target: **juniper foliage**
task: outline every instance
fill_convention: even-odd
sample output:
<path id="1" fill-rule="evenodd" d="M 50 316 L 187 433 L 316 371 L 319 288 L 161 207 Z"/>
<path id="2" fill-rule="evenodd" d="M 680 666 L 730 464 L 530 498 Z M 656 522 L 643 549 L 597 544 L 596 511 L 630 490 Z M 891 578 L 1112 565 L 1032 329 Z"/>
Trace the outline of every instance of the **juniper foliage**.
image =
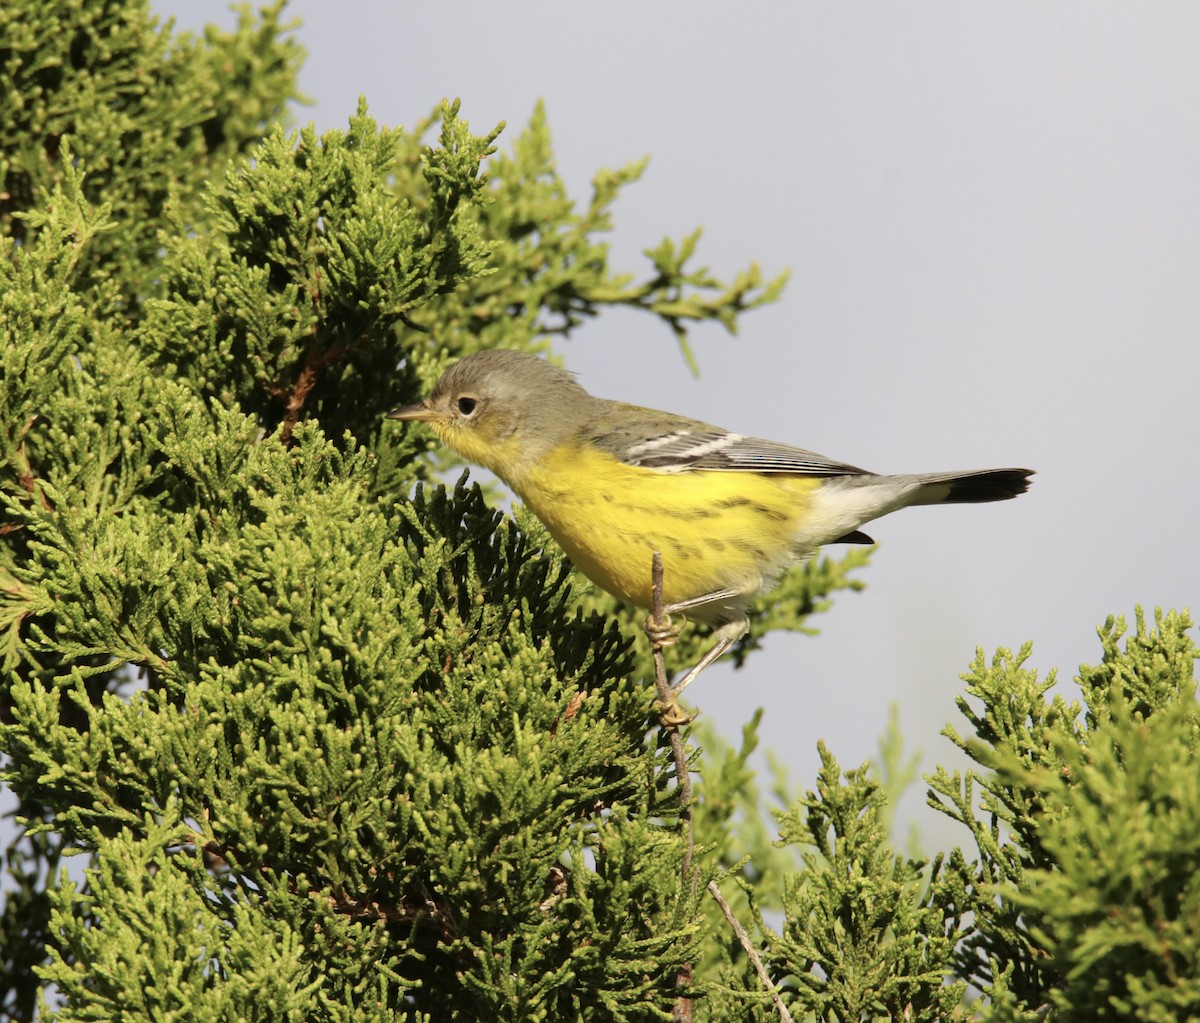
<path id="1" fill-rule="evenodd" d="M 827 749 L 815 791 L 801 796 L 781 779 L 765 794 L 750 768 L 756 720 L 735 750 L 701 729 L 690 733 L 697 855 L 691 876 L 673 763 L 658 723 L 639 618 L 582 582 L 527 513 L 499 514 L 467 476 L 443 487 L 450 464 L 419 431 L 383 422 L 386 409 L 417 399 L 451 359 L 496 345 L 540 352 L 614 305 L 654 315 L 687 351 L 687 329 L 708 321 L 728 328 L 783 287 L 752 266 L 727 283 L 695 265 L 699 235 L 650 246 L 643 277 L 613 270 L 604 240 L 618 198 L 644 165 L 598 172 L 585 202 L 566 193 L 541 109 L 505 148 L 499 128 L 475 135 L 452 102 L 410 131 L 378 127 L 363 102 L 342 131 L 284 130 L 300 53 L 275 6 L 242 14 L 236 30 L 194 38 L 157 25 L 138 0 L 79 0 L 70 4 L 17 3 L 0 12 L 0 747 L 12 815 L 0 925 L 0 1015 L 9 1019 L 652 1020 L 688 1009 L 696 1020 L 775 1019 L 775 1009 L 704 887 L 719 879 L 797 1018 L 1179 1018 L 1197 1014 L 1194 652 L 1186 614 L 1160 614 L 1121 645 L 1123 622 L 1105 625 L 1101 665 L 1080 670 L 1083 704 L 1068 703 L 1008 652 L 974 664 L 961 705 L 966 732 L 948 731 L 978 768 L 930 776 L 931 801 L 963 825 L 971 846 L 923 860 L 890 849 L 888 791 L 866 767 L 843 771 Z M 785 580 L 781 599 L 758 606 L 742 659 L 774 628 L 806 629 L 865 559 L 814 560 Z M 670 655 L 679 667 L 706 641 L 691 633 Z"/>

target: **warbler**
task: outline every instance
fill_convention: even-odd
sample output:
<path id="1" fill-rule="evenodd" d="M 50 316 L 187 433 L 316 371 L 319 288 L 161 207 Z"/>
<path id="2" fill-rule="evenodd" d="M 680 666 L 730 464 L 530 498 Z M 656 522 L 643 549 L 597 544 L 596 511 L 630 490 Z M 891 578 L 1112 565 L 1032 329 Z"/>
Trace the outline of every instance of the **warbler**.
<path id="1" fill-rule="evenodd" d="M 1027 491 L 1032 470 L 1017 468 L 883 476 L 802 449 L 743 435 L 679 415 L 592 396 L 568 372 L 534 356 L 506 349 L 477 352 L 448 367 L 424 402 L 391 410 L 388 418 L 428 423 L 439 440 L 464 458 L 492 470 L 536 514 L 578 569 L 602 589 L 636 606 L 650 607 L 652 552 L 660 551 L 664 565 L 663 598 L 668 612 L 687 610 L 715 628 L 716 643 L 673 689 L 678 694 L 748 630 L 747 605 L 755 595 L 770 588 L 785 569 L 832 542 L 872 543 L 859 526 L 908 505 L 987 502 L 1010 499 Z"/>

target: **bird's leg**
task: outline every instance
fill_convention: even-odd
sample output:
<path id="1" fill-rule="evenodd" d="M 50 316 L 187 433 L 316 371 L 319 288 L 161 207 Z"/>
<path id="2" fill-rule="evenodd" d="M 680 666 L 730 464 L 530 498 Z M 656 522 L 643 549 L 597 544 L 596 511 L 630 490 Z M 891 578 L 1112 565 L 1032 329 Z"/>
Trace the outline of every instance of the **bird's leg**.
<path id="1" fill-rule="evenodd" d="M 675 624 L 664 614 L 652 614 L 644 621 L 643 628 L 651 642 L 659 674 L 660 710 L 660 720 L 665 728 L 678 728 L 689 723 L 692 719 L 677 703 L 667 684 L 665 672 L 662 667 L 662 648 L 674 644 L 683 628 Z"/>
<path id="2" fill-rule="evenodd" d="M 675 700 L 704 670 L 710 666 L 725 653 L 748 631 L 749 623 L 745 615 L 740 615 L 738 618 L 720 625 L 716 631 L 716 641 L 700 660 L 671 688 L 672 696 Z"/>
<path id="3" fill-rule="evenodd" d="M 648 616 L 643 624 L 643 629 L 654 646 L 659 648 L 674 645 L 682 631 L 682 626 L 673 622 L 665 615 L 657 619 L 654 615 Z"/>
<path id="4" fill-rule="evenodd" d="M 729 649 L 748 629 L 748 621 L 743 615 L 718 627 L 716 643 L 684 676 L 669 692 L 669 701 L 664 701 L 662 708 L 662 720 L 665 725 L 677 727 L 689 723 L 692 719 L 678 704 L 678 695 L 698 677 L 700 673 Z M 645 621 L 644 630 L 657 648 L 675 643 L 681 629 L 668 620 L 670 615 L 718 601 L 743 596 L 738 590 L 726 589 L 704 594 L 657 608 Z"/>
<path id="5" fill-rule="evenodd" d="M 663 610 L 668 615 L 688 610 L 695 607 L 721 600 L 744 597 L 744 593 L 738 590 L 730 589 L 722 589 L 666 605 Z"/>
<path id="6" fill-rule="evenodd" d="M 669 693 L 668 701 L 659 701 L 657 706 L 660 711 L 660 723 L 667 728 L 680 728 L 689 724 L 696 718 L 689 714 L 676 699 L 673 693 Z"/>
<path id="7" fill-rule="evenodd" d="M 695 663 L 677 683 L 672 686 L 671 693 L 673 700 L 677 700 L 680 695 L 704 670 L 710 666 L 731 647 L 735 640 L 722 637 L 718 637 L 716 641 L 699 661 Z"/>

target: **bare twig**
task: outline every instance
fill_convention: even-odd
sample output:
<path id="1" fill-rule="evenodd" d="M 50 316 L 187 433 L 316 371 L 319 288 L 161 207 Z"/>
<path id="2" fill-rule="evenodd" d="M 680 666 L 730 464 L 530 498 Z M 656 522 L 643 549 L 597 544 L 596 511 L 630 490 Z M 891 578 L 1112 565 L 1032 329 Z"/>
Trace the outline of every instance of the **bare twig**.
<path id="1" fill-rule="evenodd" d="M 667 679 L 663 654 L 664 636 L 669 632 L 669 623 L 663 611 L 663 567 L 660 553 L 656 551 L 653 556 L 652 581 L 651 634 L 656 686 L 660 701 L 668 707 L 675 702 Z M 677 773 L 677 782 L 680 792 L 680 819 L 687 831 L 687 845 L 682 870 L 683 880 L 687 880 L 690 874 L 694 848 L 694 829 L 690 775 L 682 736 L 679 729 L 679 722 L 666 717 L 663 725 L 667 729 Z"/>
<path id="2" fill-rule="evenodd" d="M 351 351 L 350 346 L 337 345 L 325 350 L 310 349 L 300 373 L 288 396 L 280 439 L 285 445 L 289 444 L 292 434 L 311 391 L 316 387 L 322 373 L 328 366 L 341 360 Z"/>
<path id="3" fill-rule="evenodd" d="M 721 909 L 726 919 L 733 929 L 742 947 L 754 968 L 763 986 L 768 992 L 780 1018 L 785 1023 L 792 1023 L 792 1017 L 780 997 L 747 933 L 735 916 L 729 904 L 724 897 L 715 881 L 710 881 L 706 887 Z"/>
<path id="4" fill-rule="evenodd" d="M 652 595 L 651 612 L 645 630 L 651 641 L 655 672 L 655 681 L 660 704 L 664 709 L 661 721 L 668 734 L 676 769 L 680 800 L 680 823 L 686 828 L 687 842 L 681 873 L 684 890 L 695 885 L 692 869 L 694 850 L 694 826 L 690 777 L 680 726 L 689 720 L 680 713 L 666 675 L 663 647 L 674 640 L 663 602 L 663 565 L 660 552 L 654 551 L 652 566 Z M 793 1023 L 792 1018 L 777 991 L 747 933 L 735 916 L 714 880 L 707 887 L 734 931 L 783 1023 Z M 673 1018 L 678 1023 L 688 1023 L 692 1018 L 692 1000 L 682 996 L 676 1002 Z M 682 988 L 691 983 L 692 965 L 686 964 L 677 973 L 676 986 Z"/>
<path id="5" fill-rule="evenodd" d="M 692 875 L 692 864 L 694 853 L 694 826 L 690 777 L 685 748 L 680 729 L 681 719 L 663 712 L 662 723 L 668 734 L 676 769 L 680 803 L 680 823 L 686 833 L 686 845 L 681 871 L 682 890 L 687 890 L 690 884 L 694 890 L 695 881 Z M 665 709 L 675 704 L 666 674 L 663 649 L 670 635 L 670 625 L 663 608 L 663 566 L 660 552 L 654 551 L 652 566 L 652 595 L 651 614 L 646 630 L 652 644 L 656 687 L 660 703 Z M 688 1023 L 692 1018 L 692 999 L 681 995 L 676 1003 L 673 1018 L 678 1023 Z M 676 986 L 682 989 L 691 984 L 692 964 L 684 964 L 676 974 Z"/>

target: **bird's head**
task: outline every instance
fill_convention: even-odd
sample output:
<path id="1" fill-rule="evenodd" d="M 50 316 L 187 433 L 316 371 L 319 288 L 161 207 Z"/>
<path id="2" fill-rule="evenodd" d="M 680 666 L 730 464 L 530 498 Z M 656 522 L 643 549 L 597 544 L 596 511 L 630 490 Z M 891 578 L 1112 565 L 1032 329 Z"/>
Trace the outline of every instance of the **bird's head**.
<path id="1" fill-rule="evenodd" d="M 488 468 L 510 484 L 517 482 L 524 469 L 561 440 L 569 423 L 575 420 L 580 404 L 591 399 L 571 374 L 535 356 L 515 351 L 498 349 L 475 353 L 451 365 L 443 374 L 428 397 L 417 404 L 397 408 L 387 414 L 390 419 L 427 422 L 441 441 L 465 459 Z"/>

